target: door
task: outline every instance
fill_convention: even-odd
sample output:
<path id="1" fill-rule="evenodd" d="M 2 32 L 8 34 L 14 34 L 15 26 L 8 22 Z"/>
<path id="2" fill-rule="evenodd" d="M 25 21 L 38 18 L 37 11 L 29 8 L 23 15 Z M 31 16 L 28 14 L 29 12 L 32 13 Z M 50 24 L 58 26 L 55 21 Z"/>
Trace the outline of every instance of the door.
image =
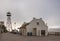
<path id="1" fill-rule="evenodd" d="M 33 35 L 36 36 L 36 28 L 33 28 Z"/>
<path id="2" fill-rule="evenodd" d="M 45 36 L 45 30 L 41 30 L 41 35 L 44 36 Z"/>

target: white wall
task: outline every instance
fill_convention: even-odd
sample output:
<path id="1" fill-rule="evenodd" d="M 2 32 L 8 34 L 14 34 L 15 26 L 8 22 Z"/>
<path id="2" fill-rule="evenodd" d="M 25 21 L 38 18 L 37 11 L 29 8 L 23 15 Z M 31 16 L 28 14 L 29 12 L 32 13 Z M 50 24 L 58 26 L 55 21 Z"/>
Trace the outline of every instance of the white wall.
<path id="1" fill-rule="evenodd" d="M 47 36 L 48 28 L 42 19 L 33 19 L 30 23 L 30 24 L 26 26 L 27 32 L 32 32 L 33 30 L 33 28 L 37 28 L 37 31 L 36 32 L 38 36 L 40 31 L 41 34 L 41 30 L 46 30 L 46 34 Z M 39 22 L 39 25 L 37 25 L 37 22 Z M 40 34 L 40 36 L 41 36 L 41 35 Z"/>

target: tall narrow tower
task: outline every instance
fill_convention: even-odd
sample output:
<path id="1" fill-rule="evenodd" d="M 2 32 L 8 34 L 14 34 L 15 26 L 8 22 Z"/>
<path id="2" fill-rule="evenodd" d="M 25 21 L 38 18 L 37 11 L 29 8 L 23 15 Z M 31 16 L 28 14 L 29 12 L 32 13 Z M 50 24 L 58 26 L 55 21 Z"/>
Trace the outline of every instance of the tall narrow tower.
<path id="1" fill-rule="evenodd" d="M 11 13 L 9 12 L 8 11 L 6 17 L 7 15 L 7 29 L 8 31 L 12 31 L 12 27 L 11 20 Z"/>

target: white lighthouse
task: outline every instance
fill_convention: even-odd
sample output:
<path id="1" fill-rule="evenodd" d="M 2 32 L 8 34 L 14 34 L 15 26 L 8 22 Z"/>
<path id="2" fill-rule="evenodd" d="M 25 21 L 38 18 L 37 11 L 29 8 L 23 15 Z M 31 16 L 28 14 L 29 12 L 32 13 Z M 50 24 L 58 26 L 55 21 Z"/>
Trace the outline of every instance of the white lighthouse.
<path id="1" fill-rule="evenodd" d="M 6 17 L 7 15 L 7 29 L 8 31 L 12 31 L 12 27 L 11 18 L 11 13 L 9 12 L 8 11 Z"/>

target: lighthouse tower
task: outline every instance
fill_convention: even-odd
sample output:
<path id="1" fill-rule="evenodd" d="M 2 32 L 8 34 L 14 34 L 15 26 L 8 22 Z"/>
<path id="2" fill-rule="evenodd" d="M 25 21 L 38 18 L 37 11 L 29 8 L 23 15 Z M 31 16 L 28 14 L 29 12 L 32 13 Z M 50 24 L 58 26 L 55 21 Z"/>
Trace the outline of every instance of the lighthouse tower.
<path id="1" fill-rule="evenodd" d="M 12 31 L 12 27 L 11 20 L 11 13 L 9 12 L 8 11 L 6 17 L 7 15 L 7 22 L 6 26 L 7 24 L 7 29 L 8 31 Z"/>

